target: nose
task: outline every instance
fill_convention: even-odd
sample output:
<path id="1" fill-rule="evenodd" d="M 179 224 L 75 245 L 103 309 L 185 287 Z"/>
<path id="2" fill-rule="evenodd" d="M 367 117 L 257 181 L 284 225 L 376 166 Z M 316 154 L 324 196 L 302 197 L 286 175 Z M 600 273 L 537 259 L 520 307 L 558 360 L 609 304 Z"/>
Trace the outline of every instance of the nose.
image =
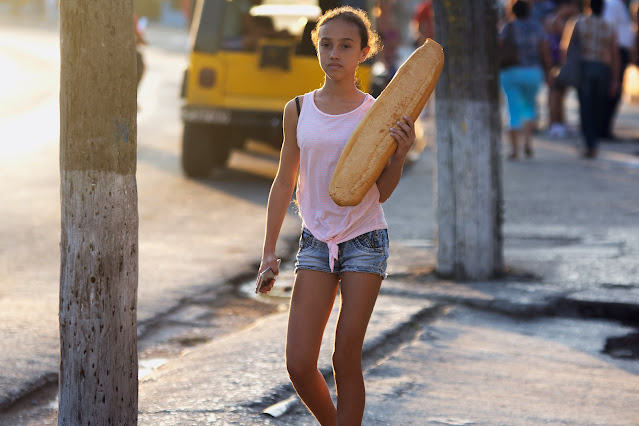
<path id="1" fill-rule="evenodd" d="M 332 48 L 330 52 L 330 58 L 333 59 L 338 59 L 339 56 L 337 46 L 336 46 Z"/>

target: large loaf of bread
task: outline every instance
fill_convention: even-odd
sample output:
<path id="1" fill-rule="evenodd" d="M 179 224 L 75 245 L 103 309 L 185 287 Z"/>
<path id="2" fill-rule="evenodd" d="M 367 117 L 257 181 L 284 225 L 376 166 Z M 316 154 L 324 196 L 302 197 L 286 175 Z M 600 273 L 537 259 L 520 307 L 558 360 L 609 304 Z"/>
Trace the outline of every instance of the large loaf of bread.
<path id="1" fill-rule="evenodd" d="M 341 206 L 357 206 L 376 181 L 396 149 L 397 143 L 388 130 L 406 115 L 415 121 L 425 105 L 435 86 L 443 68 L 444 56 L 442 46 L 428 38 L 403 64 L 352 133 L 341 155 L 333 175 L 329 190 L 331 197 L 335 203 Z"/>

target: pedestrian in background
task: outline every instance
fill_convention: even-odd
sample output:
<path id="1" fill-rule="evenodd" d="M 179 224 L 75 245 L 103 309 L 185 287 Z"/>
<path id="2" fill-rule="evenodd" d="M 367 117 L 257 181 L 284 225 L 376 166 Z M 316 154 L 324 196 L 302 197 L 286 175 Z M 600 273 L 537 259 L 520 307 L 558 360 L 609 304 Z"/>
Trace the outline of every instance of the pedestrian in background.
<path id="1" fill-rule="evenodd" d="M 548 33 L 548 37 L 551 61 L 551 66 L 556 70 L 561 66 L 561 52 L 560 45 L 564 28 L 569 19 L 579 14 L 579 9 L 575 0 L 557 0 L 556 8 L 553 14 L 546 19 L 546 29 Z M 553 71 L 552 76 L 548 84 L 548 100 L 549 120 L 548 135 L 553 138 L 561 138 L 570 137 L 576 135 L 575 130 L 570 127 L 565 120 L 564 107 L 564 99 L 568 88 L 553 77 L 557 73 Z"/>
<path id="2" fill-rule="evenodd" d="M 137 75 L 137 81 L 136 88 L 139 92 L 139 86 L 146 69 L 145 64 L 144 58 L 141 51 L 141 46 L 148 44 L 144 36 L 146 19 L 144 17 L 142 23 L 136 13 L 134 16 L 134 30 L 136 46 Z"/>
<path id="3" fill-rule="evenodd" d="M 397 62 L 399 58 L 398 50 L 401 44 L 401 31 L 394 12 L 395 4 L 395 0 L 378 0 L 376 8 L 377 20 L 376 19 L 377 30 L 381 39 L 382 45 L 385 47 L 381 53 L 383 62 L 387 70 L 389 80 L 393 77 L 398 68 Z"/>
<path id="4" fill-rule="evenodd" d="M 417 5 L 411 18 L 411 24 L 415 47 L 419 47 L 425 42 L 427 38 L 434 39 L 434 18 L 431 0 L 424 0 Z"/>
<path id="5" fill-rule="evenodd" d="M 633 63 L 637 66 L 639 66 L 639 1 L 633 3 L 632 7 L 633 9 L 633 13 L 635 29 L 635 39 L 633 53 Z"/>
<path id="6" fill-rule="evenodd" d="M 634 62 L 636 66 L 639 66 L 639 2 L 638 2 L 634 4 L 635 10 L 635 27 L 636 31 L 634 47 Z"/>
<path id="7" fill-rule="evenodd" d="M 516 65 L 503 68 L 500 73 L 500 81 L 506 96 L 510 118 L 510 127 L 509 134 L 511 145 L 511 149 L 508 159 L 515 160 L 519 157 L 519 140 L 523 138 L 525 156 L 533 157 L 532 135 L 535 126 L 536 112 L 536 97 L 541 84 L 549 79 L 550 63 L 550 55 L 546 33 L 538 21 L 530 19 L 530 6 L 528 2 L 519 0 L 512 5 L 512 12 L 515 19 L 507 23 L 502 30 L 499 37 L 500 47 L 504 48 L 506 44 L 512 43 L 516 49 L 518 61 Z"/>
<path id="8" fill-rule="evenodd" d="M 414 48 L 417 48 L 423 45 L 427 38 L 434 39 L 434 17 L 431 0 L 423 0 L 416 5 L 411 17 L 410 24 Z M 434 96 L 427 100 L 420 114 L 419 119 L 415 122 L 417 136 L 413 151 L 410 155 L 415 156 L 422 152 L 428 142 L 427 131 L 427 127 L 424 123 L 432 114 L 432 105 Z"/>
<path id="9" fill-rule="evenodd" d="M 602 18 L 603 0 L 586 0 L 586 13 L 569 22 L 566 26 L 562 40 L 562 54 L 565 55 L 571 39 L 577 37 L 579 42 L 581 63 L 580 81 L 578 89 L 579 106 L 581 127 L 585 146 L 584 157 L 591 159 L 597 157 L 598 139 L 601 133 L 602 117 L 605 112 L 605 105 L 609 98 L 616 93 L 619 85 L 618 74 L 619 61 L 616 37 L 614 29 Z"/>
<path id="10" fill-rule="evenodd" d="M 317 48 L 320 65 L 326 76 L 322 87 L 288 102 L 284 111 L 284 138 L 278 171 L 271 188 L 268 202 L 266 228 L 260 272 L 270 267 L 277 274 L 276 242 L 297 181 L 296 195 L 303 227 L 295 267 L 295 277 L 290 305 L 286 349 L 286 365 L 291 380 L 299 396 L 321 425 L 361 425 L 365 403 L 365 391 L 361 362 L 364 336 L 385 274 L 388 254 L 387 224 L 381 204 L 389 198 L 399 181 L 406 156 L 415 138 L 413 121 L 408 117 L 389 130 L 398 144 L 396 152 L 376 182 L 358 206 L 340 208 L 329 196 L 330 181 L 342 151 L 353 130 L 375 101 L 371 95 L 361 92 L 356 85 L 355 73 L 358 65 L 378 51 L 378 37 L 372 29 L 366 13 L 348 6 L 328 11 L 320 17 L 313 33 L 313 41 Z M 332 358 L 337 394 L 337 408 L 333 403 L 326 381 L 316 366 L 325 327 L 332 310 L 339 286 L 341 298 Z M 273 285 L 272 280 L 262 292 L 269 291 Z"/>
<path id="11" fill-rule="evenodd" d="M 531 14 L 531 19 L 536 20 L 543 25 L 546 21 L 555 11 L 557 7 L 557 0 L 529 0 L 529 5 L 530 3 L 532 7 Z"/>
<path id="12" fill-rule="evenodd" d="M 616 77 L 619 82 L 616 91 L 607 98 L 604 104 L 604 110 L 600 118 L 601 122 L 599 137 L 602 139 L 611 140 L 617 139 L 613 132 L 614 124 L 614 119 L 621 99 L 623 88 L 623 80 L 625 71 L 630 61 L 630 56 L 634 41 L 634 32 L 632 20 L 629 13 L 628 4 L 623 0 L 605 0 L 602 18 L 615 30 L 616 34 L 617 45 L 614 49 L 618 51 L 619 65 L 616 71 Z"/>
<path id="13" fill-rule="evenodd" d="M 543 25 L 543 23 L 548 16 L 548 15 L 552 14 L 555 9 L 556 0 L 521 0 L 526 2 L 529 6 L 530 12 L 530 16 L 529 18 L 538 22 Z M 512 9 L 514 5 L 518 0 L 502 0 L 503 7 L 499 7 L 502 14 L 502 26 L 507 22 L 515 19 Z"/>

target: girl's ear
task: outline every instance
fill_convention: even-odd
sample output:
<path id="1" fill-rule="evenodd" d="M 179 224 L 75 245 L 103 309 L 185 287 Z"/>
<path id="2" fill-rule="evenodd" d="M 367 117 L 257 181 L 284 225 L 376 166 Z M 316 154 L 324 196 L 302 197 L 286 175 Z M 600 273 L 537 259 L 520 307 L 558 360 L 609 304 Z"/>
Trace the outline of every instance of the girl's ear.
<path id="1" fill-rule="evenodd" d="M 367 57 L 370 50 L 370 46 L 366 46 L 366 47 L 362 49 L 360 57 L 360 63 L 366 60 Z"/>

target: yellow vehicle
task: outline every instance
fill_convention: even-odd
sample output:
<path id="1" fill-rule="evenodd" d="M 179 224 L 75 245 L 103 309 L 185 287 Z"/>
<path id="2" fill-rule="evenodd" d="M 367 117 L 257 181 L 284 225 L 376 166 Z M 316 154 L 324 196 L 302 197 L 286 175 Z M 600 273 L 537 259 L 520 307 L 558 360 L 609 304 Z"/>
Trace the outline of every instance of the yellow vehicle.
<path id="1" fill-rule="evenodd" d="M 198 0 L 191 30 L 191 49 L 189 61 L 184 77 L 182 91 L 183 103 L 181 115 L 184 126 L 182 145 L 182 167 L 188 177 L 206 176 L 214 166 L 224 166 L 232 148 L 242 148 L 247 139 L 255 139 L 279 148 L 282 142 L 282 112 L 287 101 L 321 86 L 324 76 L 317 59 L 309 34 L 323 10 L 345 4 L 371 11 L 373 0 L 295 0 Z M 370 64 L 363 64 L 357 73 L 363 90 L 369 90 Z"/>

